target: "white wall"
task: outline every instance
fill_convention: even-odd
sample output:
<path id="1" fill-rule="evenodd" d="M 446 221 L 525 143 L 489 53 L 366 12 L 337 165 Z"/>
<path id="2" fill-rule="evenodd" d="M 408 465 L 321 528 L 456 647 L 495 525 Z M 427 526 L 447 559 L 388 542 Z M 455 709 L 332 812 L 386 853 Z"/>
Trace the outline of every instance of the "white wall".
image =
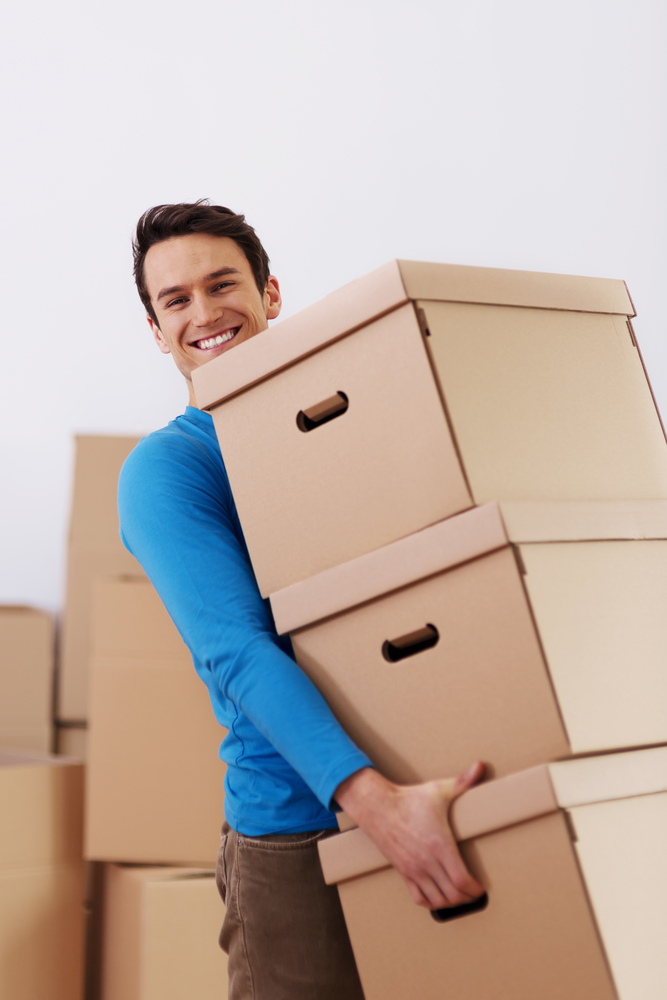
<path id="1" fill-rule="evenodd" d="M 130 236 L 138 215 L 152 204 L 207 196 L 246 214 L 264 240 L 283 289 L 287 315 L 395 256 L 626 278 L 639 313 L 636 329 L 660 403 L 667 409 L 667 347 L 661 298 L 667 262 L 665 109 L 667 10 L 663 0 L 458 0 L 335 0 L 234 0 L 116 0 L 115 4 L 7 0 L 0 18 L 3 46 L 0 106 L 3 202 L 0 229 L 3 421 L 0 440 L 3 480 L 0 504 L 0 602 L 25 601 L 56 608 L 60 600 L 74 433 L 150 431 L 183 409 L 186 396 L 178 374 L 153 345 L 131 280 Z"/>

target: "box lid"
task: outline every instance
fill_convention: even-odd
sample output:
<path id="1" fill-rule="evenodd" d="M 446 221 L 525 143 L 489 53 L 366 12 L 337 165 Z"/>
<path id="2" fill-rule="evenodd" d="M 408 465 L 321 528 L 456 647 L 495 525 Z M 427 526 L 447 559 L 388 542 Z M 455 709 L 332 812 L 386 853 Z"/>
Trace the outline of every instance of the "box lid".
<path id="1" fill-rule="evenodd" d="M 497 502 L 492 502 L 442 521 L 372 552 L 329 569 L 271 595 L 270 600 L 277 631 L 284 634 L 343 611 L 411 583 L 453 567 L 508 544 L 508 540 Z"/>
<path id="2" fill-rule="evenodd" d="M 667 791 L 667 746 L 571 759 L 542 765 L 476 786 L 455 800 L 450 809 L 450 823 L 457 841 L 463 841 L 549 814 L 557 809 Z M 331 885 L 390 866 L 379 849 L 361 829 L 354 828 L 323 840 L 318 844 L 325 881 Z"/>
<path id="3" fill-rule="evenodd" d="M 369 274 L 346 285 L 310 306 L 194 371 L 191 376 L 198 406 L 206 410 L 337 339 L 411 300 L 431 300 L 630 315 L 635 314 L 625 283 L 619 280 L 444 264 L 394 260 Z"/>
<path id="4" fill-rule="evenodd" d="M 493 501 L 453 516 L 377 550 L 332 568 L 271 595 L 270 601 L 278 634 L 291 632 L 468 561 L 512 543 L 612 540 L 667 539 L 667 500 L 651 501 L 579 501 L 547 502 Z"/>
<path id="5" fill-rule="evenodd" d="M 549 772 L 559 806 L 566 808 L 667 791 L 667 746 L 661 746 L 571 759 L 549 764 Z"/>

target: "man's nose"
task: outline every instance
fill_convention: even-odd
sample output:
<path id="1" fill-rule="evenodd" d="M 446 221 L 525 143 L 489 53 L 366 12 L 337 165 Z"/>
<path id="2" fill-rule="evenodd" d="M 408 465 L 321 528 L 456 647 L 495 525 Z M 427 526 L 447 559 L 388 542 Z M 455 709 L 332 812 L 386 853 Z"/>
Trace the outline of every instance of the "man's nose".
<path id="1" fill-rule="evenodd" d="M 209 325 L 219 319 L 222 311 L 220 305 L 210 300 L 208 296 L 195 294 L 193 298 L 193 308 L 192 321 L 195 326 L 200 327 L 204 327 Z"/>

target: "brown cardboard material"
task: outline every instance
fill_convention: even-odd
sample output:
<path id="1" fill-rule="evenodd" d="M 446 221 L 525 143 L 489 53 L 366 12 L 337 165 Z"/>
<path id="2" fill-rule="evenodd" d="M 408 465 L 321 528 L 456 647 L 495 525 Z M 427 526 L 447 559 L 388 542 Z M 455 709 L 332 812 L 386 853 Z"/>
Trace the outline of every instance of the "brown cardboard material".
<path id="1" fill-rule="evenodd" d="M 472 505 L 422 343 L 422 336 L 412 307 L 408 305 L 364 327 L 354 337 L 335 343 L 283 372 L 280 379 L 268 379 L 212 412 L 261 593 L 265 596 L 288 584 L 387 543 Z M 299 430 L 297 415 L 339 391 L 345 392 L 351 402 L 346 413 L 309 433 Z M 252 503 L 243 502 L 250 485 L 249 448 L 253 456 Z M 374 442 L 372 454 L 359 444 L 371 435 Z M 386 497 L 394 498 L 387 509 Z M 307 485 L 316 484 L 315 494 Z"/>
<path id="2" fill-rule="evenodd" d="M 63 755 L 77 758 L 85 761 L 87 757 L 87 728 L 80 727 L 64 726 L 61 725 L 56 728 L 56 754 Z"/>
<path id="3" fill-rule="evenodd" d="M 79 721 L 87 719 L 90 642 L 91 595 L 94 579 L 143 574 L 142 568 L 120 542 L 116 501 L 118 477 L 124 460 L 139 441 L 139 437 L 121 436 L 79 435 L 76 439 L 76 454 L 67 561 L 66 596 L 62 625 L 57 712 L 59 718 L 66 721 Z"/>
<path id="4" fill-rule="evenodd" d="M 0 995 L 15 1000 L 33 1000 L 38 996 L 53 1000 L 75 1000 L 81 996 L 83 986 L 84 866 L 81 854 L 83 769 L 81 765 L 35 752 L 0 750 Z"/>
<path id="5" fill-rule="evenodd" d="M 564 504 L 564 524 L 559 529 L 556 505 L 546 507 L 540 530 L 551 525 L 559 542 L 513 543 L 501 519 L 503 505 L 489 504 L 457 516 L 276 594 L 271 599 L 277 629 L 290 632 L 297 660 L 324 695 L 342 725 L 388 777 L 405 783 L 457 773 L 480 757 L 496 776 L 572 754 L 667 742 L 667 684 L 663 664 L 667 635 L 667 517 L 650 504 L 645 516 L 638 501 L 631 510 L 609 510 L 600 524 L 618 540 L 561 541 L 569 524 L 587 522 L 586 505 Z M 384 644 L 429 624 L 440 634 L 437 644 L 396 662 L 388 662 Z M 542 518 L 524 507 L 514 517 L 513 535 L 521 537 L 522 522 L 533 533 Z M 647 523 L 663 538 L 635 540 Z"/>
<path id="6" fill-rule="evenodd" d="M 186 997 L 195 997 L 199 1000 L 223 1000 L 227 995 L 227 958 L 219 948 L 217 940 L 225 910 L 216 888 L 214 870 L 186 868 L 147 868 L 106 865 L 105 870 L 102 975 L 100 1000 L 182 1000 Z"/>
<path id="7" fill-rule="evenodd" d="M 578 753 L 667 742 L 667 722 L 663 708 L 667 703 L 667 677 L 664 666 L 667 631 L 664 600 L 667 595 L 667 539 L 656 540 L 522 545 L 519 549 L 526 571 L 524 581 L 572 748 Z"/>
<path id="8" fill-rule="evenodd" d="M 650 388 L 626 318 L 634 312 L 623 282 L 396 261 L 198 369 L 192 376 L 200 407 L 211 410 L 261 592 L 264 596 L 388 543 L 468 507 L 496 498 L 520 501 L 667 499 L 667 446 Z M 304 425 L 304 415 L 338 395 L 346 401 L 346 408 L 316 427 Z"/>
<path id="9" fill-rule="evenodd" d="M 652 499 L 667 497 L 667 451 L 664 434 L 636 346 L 630 336 L 625 316 L 435 302 L 422 302 L 431 337 L 426 339 L 474 499 L 478 504 L 493 499 L 540 500 Z"/>
<path id="10" fill-rule="evenodd" d="M 452 993 L 464 1000 L 478 997 L 505 998 L 509 981 L 513 1000 L 531 1000 L 534 996 L 632 1000 L 663 996 L 667 987 L 667 961 L 661 941 L 667 913 L 664 838 L 667 827 L 667 747 L 557 763 L 480 786 L 463 795 L 451 808 L 451 821 L 466 861 L 486 888 L 490 899 L 486 909 L 438 926 L 426 911 L 414 906 L 399 875 L 386 864 L 362 831 L 356 829 L 325 840 L 318 846 L 326 881 L 338 887 L 367 1000 L 386 1000 L 411 995 L 437 1000 L 445 978 Z M 629 905 L 618 906 L 618 870 L 630 876 Z M 556 793 L 547 790 L 550 778 Z"/>
<path id="11" fill-rule="evenodd" d="M 215 721 L 206 688 L 196 674 L 189 654 L 151 585 L 144 579 L 97 582 L 94 607 L 91 712 L 88 739 L 86 822 L 86 856 L 92 860 L 124 861 L 194 865 L 215 863 L 224 813 L 224 766 L 218 757 L 218 749 L 225 732 Z"/>
<path id="12" fill-rule="evenodd" d="M 54 654 L 54 629 L 52 616 L 37 609 L 21 606 L 0 606 L 0 746 L 47 752 L 51 751 Z"/>

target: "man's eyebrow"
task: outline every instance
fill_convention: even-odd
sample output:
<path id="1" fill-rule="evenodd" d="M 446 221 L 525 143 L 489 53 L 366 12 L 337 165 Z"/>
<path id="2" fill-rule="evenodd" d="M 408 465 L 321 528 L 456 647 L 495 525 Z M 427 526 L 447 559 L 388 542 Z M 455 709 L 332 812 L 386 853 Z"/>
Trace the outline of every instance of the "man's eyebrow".
<path id="1" fill-rule="evenodd" d="M 226 266 L 208 274 L 202 280 L 206 282 L 230 275 L 235 274 L 242 274 L 239 270 L 233 267 Z M 155 301 L 159 301 L 164 298 L 173 294 L 185 291 L 185 286 L 180 285 L 178 286 L 172 286 L 161 289 Z"/>

